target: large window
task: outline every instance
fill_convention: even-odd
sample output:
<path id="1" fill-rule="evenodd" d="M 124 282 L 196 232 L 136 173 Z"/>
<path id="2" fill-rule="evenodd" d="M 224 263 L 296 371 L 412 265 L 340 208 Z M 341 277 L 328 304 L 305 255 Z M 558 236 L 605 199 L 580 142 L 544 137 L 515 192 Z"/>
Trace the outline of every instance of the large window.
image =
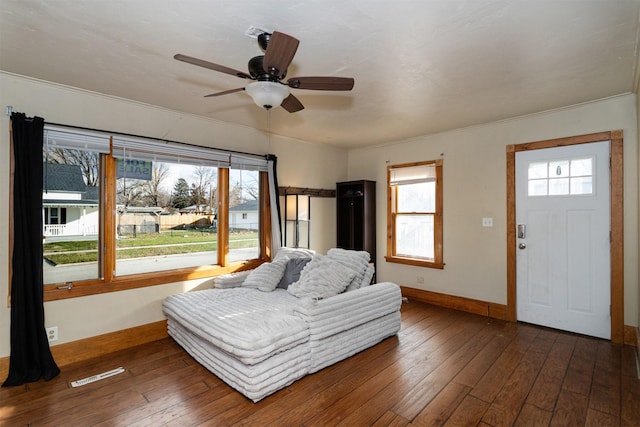
<path id="1" fill-rule="evenodd" d="M 387 261 L 438 268 L 443 268 L 442 249 L 442 160 L 425 162 L 388 166 L 388 212 Z"/>
<path id="2" fill-rule="evenodd" d="M 262 212 L 269 199 L 264 193 L 267 187 L 266 162 L 263 158 L 186 145 L 48 125 L 45 129 L 44 153 L 43 230 L 43 256 L 45 299 L 50 300 L 210 276 L 257 265 L 266 257 L 266 235 L 271 229 Z"/>

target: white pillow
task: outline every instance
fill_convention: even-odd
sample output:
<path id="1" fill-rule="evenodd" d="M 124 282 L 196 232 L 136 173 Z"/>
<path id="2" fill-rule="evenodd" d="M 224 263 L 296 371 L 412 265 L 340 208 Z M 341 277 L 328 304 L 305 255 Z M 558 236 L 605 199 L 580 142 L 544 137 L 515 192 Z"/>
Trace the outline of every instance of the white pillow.
<path id="1" fill-rule="evenodd" d="M 372 280 L 375 273 L 375 267 L 371 264 L 370 264 L 365 272 L 364 277 L 360 286 L 361 287 L 369 286 L 370 285 Z"/>
<path id="2" fill-rule="evenodd" d="M 244 281 L 251 271 L 248 270 L 235 273 L 231 273 L 223 275 L 218 276 L 214 278 L 214 287 L 222 289 L 236 287 L 240 287 Z"/>
<path id="3" fill-rule="evenodd" d="M 315 253 L 315 251 L 309 249 L 301 248 L 297 248 L 281 247 L 276 254 L 273 260 L 277 260 L 282 257 L 295 258 L 307 258 L 311 259 Z"/>
<path id="4" fill-rule="evenodd" d="M 298 281 L 290 285 L 287 289 L 288 292 L 297 297 L 306 297 L 318 299 L 328 298 L 344 291 L 355 276 L 355 273 L 345 268 L 339 263 L 326 256 L 316 255 L 304 268 L 301 273 Z"/>
<path id="5" fill-rule="evenodd" d="M 365 251 L 347 250 L 340 248 L 332 248 L 327 252 L 327 256 L 336 261 L 346 268 L 354 272 L 356 275 L 348 287 L 347 291 L 357 289 L 362 286 L 365 279 L 365 272 L 369 266 L 370 254 Z"/>
<path id="6" fill-rule="evenodd" d="M 255 269 L 251 271 L 243 283 L 241 287 L 255 288 L 267 292 L 273 291 L 277 286 L 283 276 L 289 257 L 283 257 L 270 263 L 264 263 Z"/>

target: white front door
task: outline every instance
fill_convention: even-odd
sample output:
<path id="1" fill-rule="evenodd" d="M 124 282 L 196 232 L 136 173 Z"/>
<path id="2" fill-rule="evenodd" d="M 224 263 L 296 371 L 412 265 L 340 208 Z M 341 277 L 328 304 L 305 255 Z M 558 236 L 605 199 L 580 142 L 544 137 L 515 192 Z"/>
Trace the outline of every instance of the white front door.
<path id="1" fill-rule="evenodd" d="M 609 141 L 519 152 L 516 153 L 516 266 L 517 320 L 602 338 L 610 339 L 610 200 Z"/>

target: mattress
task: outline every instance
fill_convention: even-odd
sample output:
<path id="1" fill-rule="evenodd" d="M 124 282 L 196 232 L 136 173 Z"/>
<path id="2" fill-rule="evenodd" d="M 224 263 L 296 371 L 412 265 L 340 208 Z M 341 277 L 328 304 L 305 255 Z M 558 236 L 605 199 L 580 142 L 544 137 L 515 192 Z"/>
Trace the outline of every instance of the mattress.
<path id="1" fill-rule="evenodd" d="M 308 325 L 303 319 L 293 314 L 293 308 L 299 300 L 281 288 L 271 292 L 263 292 L 255 289 L 241 288 L 233 289 L 213 289 L 173 295 L 164 300 L 163 309 L 168 319 L 181 326 L 192 334 L 224 352 L 229 353 L 244 364 L 256 364 L 278 353 L 308 341 Z"/>
<path id="2" fill-rule="evenodd" d="M 378 343 L 388 337 L 395 335 L 400 330 L 401 324 L 401 316 L 399 311 L 397 311 L 367 322 L 333 335 L 318 340 L 312 339 L 309 344 L 311 352 L 311 364 L 310 373 L 318 371 L 323 368 L 331 365 L 355 354 Z"/>
<path id="3" fill-rule="evenodd" d="M 225 352 L 208 342 L 195 335 L 172 319 L 168 319 L 168 327 L 169 335 L 179 344 L 197 361 L 223 381 L 236 390 L 255 402 L 288 385 L 307 374 L 310 367 L 310 353 L 307 341 L 277 353 L 260 362 L 250 365 L 241 362 L 235 357 Z"/>

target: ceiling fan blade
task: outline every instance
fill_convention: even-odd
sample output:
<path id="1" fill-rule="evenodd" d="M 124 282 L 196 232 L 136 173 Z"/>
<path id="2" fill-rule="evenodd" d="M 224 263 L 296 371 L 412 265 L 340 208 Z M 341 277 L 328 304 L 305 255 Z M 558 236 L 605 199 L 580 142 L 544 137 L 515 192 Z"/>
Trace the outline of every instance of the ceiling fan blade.
<path id="1" fill-rule="evenodd" d="M 243 87 L 239 88 L 237 88 L 224 91 L 211 94 L 207 95 L 204 96 L 206 97 L 215 97 L 228 94 L 237 92 L 242 91 L 243 91 L 246 89 Z"/>
<path id="2" fill-rule="evenodd" d="M 224 66 L 207 61 L 185 55 L 181 54 L 174 55 L 174 59 L 212 70 L 236 76 L 241 78 L 250 79 L 254 78 L 248 74 L 244 72 L 240 71 Z"/>
<path id="3" fill-rule="evenodd" d="M 291 93 L 288 97 L 283 100 L 281 105 L 284 109 L 290 113 L 293 113 L 301 110 L 305 108 L 304 107 L 300 101 L 292 94 Z"/>
<path id="4" fill-rule="evenodd" d="M 335 91 L 351 91 L 354 85 L 354 78 L 336 77 L 293 77 L 286 82 L 291 88 L 302 89 Z"/>
<path id="5" fill-rule="evenodd" d="M 271 70 L 276 69 L 278 71 L 274 74 L 281 78 L 284 76 L 297 50 L 299 44 L 299 40 L 286 34 L 275 31 L 271 36 L 265 54 L 263 65 L 265 72 L 272 74 Z"/>

